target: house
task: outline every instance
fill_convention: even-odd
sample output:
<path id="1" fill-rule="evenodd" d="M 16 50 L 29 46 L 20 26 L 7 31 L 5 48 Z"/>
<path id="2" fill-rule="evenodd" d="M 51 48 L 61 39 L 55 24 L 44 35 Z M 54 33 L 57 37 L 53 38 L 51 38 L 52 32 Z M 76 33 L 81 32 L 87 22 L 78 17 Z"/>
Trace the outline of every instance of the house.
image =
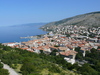
<path id="1" fill-rule="evenodd" d="M 58 52 L 65 52 L 71 50 L 69 48 L 65 47 L 58 47 Z"/>
<path id="2" fill-rule="evenodd" d="M 40 50 L 39 49 L 35 47 L 31 47 L 32 50 L 36 53 L 40 53 Z"/>
<path id="3" fill-rule="evenodd" d="M 33 50 L 27 47 L 25 48 L 19 48 L 25 50 L 32 52 L 35 52 Z"/>
<path id="4" fill-rule="evenodd" d="M 71 50 L 64 52 L 60 52 L 60 55 L 64 56 L 64 59 L 68 62 L 72 64 L 76 63 L 75 62 L 75 59 L 77 52 L 72 50 Z"/>
<path id="5" fill-rule="evenodd" d="M 58 50 L 58 47 L 50 46 L 50 50 L 53 51 L 54 50 Z"/>
<path id="6" fill-rule="evenodd" d="M 85 57 L 86 51 L 89 51 L 90 52 L 91 47 L 85 46 L 84 47 L 80 47 L 82 48 L 80 49 L 83 54 L 83 57 Z"/>
<path id="7" fill-rule="evenodd" d="M 17 42 L 12 42 L 10 43 L 3 43 L 4 46 L 9 46 L 13 48 L 16 47 L 18 47 L 18 45 L 22 44 Z"/>
<path id="8" fill-rule="evenodd" d="M 50 47 L 47 45 L 46 46 L 42 46 L 36 47 L 38 48 L 32 47 L 32 48 L 36 53 L 40 53 L 40 49 L 41 50 L 45 53 L 51 53 Z"/>

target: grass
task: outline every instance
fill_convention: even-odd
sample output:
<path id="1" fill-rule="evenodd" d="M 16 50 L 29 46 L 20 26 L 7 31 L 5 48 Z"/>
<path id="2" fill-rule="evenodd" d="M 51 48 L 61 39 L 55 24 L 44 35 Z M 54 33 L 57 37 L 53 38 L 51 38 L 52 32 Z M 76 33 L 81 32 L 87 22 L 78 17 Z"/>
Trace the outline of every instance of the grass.
<path id="1" fill-rule="evenodd" d="M 41 72 L 42 75 L 48 75 L 49 73 L 48 69 L 43 69 Z"/>
<path id="2" fill-rule="evenodd" d="M 17 65 L 13 64 L 12 65 L 16 68 L 14 70 L 18 73 L 20 74 L 18 75 L 23 75 L 20 73 L 20 69 L 22 65 L 23 64 L 15 64 Z"/>
<path id="3" fill-rule="evenodd" d="M 21 69 L 22 64 L 17 64 L 17 68 L 15 70 L 18 72 L 20 72 L 20 67 Z"/>
<path id="4" fill-rule="evenodd" d="M 57 67 L 61 70 L 61 73 L 58 73 L 50 72 L 47 67 L 47 69 L 43 69 L 40 74 L 43 75 L 80 75 L 78 74 L 73 72 L 66 69 L 67 70 L 63 70 L 61 67 Z"/>

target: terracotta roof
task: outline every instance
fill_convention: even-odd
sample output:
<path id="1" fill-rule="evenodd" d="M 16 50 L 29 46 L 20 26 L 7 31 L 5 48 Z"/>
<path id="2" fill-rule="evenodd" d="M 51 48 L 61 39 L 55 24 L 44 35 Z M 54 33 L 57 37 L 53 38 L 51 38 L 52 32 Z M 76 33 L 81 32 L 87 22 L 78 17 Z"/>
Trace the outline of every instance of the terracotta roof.
<path id="1" fill-rule="evenodd" d="M 72 50 L 70 50 L 66 52 L 60 52 L 61 55 L 70 56 L 68 55 L 73 55 L 77 54 L 77 52 Z"/>
<path id="2" fill-rule="evenodd" d="M 30 47 L 33 49 L 38 49 L 35 47 Z"/>
<path id="3" fill-rule="evenodd" d="M 57 49 L 58 49 L 58 47 L 50 46 L 50 48 Z"/>
<path id="4" fill-rule="evenodd" d="M 84 44 L 80 44 L 77 46 L 82 47 L 84 46 Z"/>
<path id="5" fill-rule="evenodd" d="M 43 46 L 40 46 L 36 48 L 39 50 L 43 50 Z"/>
<path id="6" fill-rule="evenodd" d="M 43 42 L 38 42 L 36 43 L 41 44 Z"/>
<path id="7" fill-rule="evenodd" d="M 100 50 L 100 49 L 96 49 L 99 50 Z"/>
<path id="8" fill-rule="evenodd" d="M 19 49 L 27 50 L 29 48 L 21 48 Z"/>
<path id="9" fill-rule="evenodd" d="M 57 47 L 61 50 L 67 50 L 69 48 L 63 47 Z"/>
<path id="10" fill-rule="evenodd" d="M 60 37 L 63 38 L 67 38 L 65 37 Z"/>

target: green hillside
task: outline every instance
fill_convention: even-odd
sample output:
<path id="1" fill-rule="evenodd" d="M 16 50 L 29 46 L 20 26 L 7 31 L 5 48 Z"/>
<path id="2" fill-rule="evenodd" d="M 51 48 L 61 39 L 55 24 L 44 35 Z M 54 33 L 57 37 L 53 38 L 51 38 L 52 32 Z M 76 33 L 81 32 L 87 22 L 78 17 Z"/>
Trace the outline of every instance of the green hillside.
<path id="1" fill-rule="evenodd" d="M 11 48 L 11 47 L 4 46 L 0 44 L 0 57 L 1 61 L 13 68 L 18 72 L 23 75 L 78 75 L 78 74 L 71 71 L 67 69 L 68 67 L 67 68 L 68 64 L 70 66 L 72 65 L 68 63 L 62 58 L 64 57 L 58 56 L 46 55 L 42 53 L 41 54 L 31 53 L 33 52 L 28 52 L 28 51 L 15 48 Z M 64 67 L 66 68 L 62 67 L 65 63 L 66 67 Z"/>
<path id="2" fill-rule="evenodd" d="M 88 61 L 88 63 L 84 63 L 82 66 L 82 64 L 80 65 L 77 63 L 73 64 L 73 65 L 65 61 L 62 56 L 59 55 L 57 56 L 54 55 L 54 52 L 49 55 L 47 55 L 43 53 L 38 54 L 24 50 L 19 49 L 17 48 L 13 48 L 6 46 L 4 46 L 0 44 L 0 57 L 1 61 L 5 63 L 6 64 L 7 64 L 18 72 L 21 74 L 19 75 L 100 75 L 100 51 L 99 51 L 95 49 L 91 49 L 91 53 L 87 52 L 86 57 L 83 57 L 81 51 L 80 53 L 80 48 L 77 48 L 75 49 L 78 53 L 76 57 L 76 59 L 78 59 L 80 61 L 84 60 Z M 2 75 L 1 73 L 3 72 L 0 71 L 0 75 Z M 4 75 L 8 75 L 9 74 L 4 74 Z M 99 46 L 98 48 L 100 48 Z M 0 66 L 2 66 L 1 64 Z"/>

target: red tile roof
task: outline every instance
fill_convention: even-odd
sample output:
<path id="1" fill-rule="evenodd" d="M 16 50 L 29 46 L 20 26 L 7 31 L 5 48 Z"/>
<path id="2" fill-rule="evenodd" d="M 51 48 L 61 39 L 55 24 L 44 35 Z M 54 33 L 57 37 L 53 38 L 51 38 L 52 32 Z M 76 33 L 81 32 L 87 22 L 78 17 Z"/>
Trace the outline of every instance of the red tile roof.
<path id="1" fill-rule="evenodd" d="M 77 52 L 72 50 L 70 50 L 66 52 L 60 52 L 61 55 L 70 56 L 68 55 L 73 55 L 77 54 Z"/>
<path id="2" fill-rule="evenodd" d="M 21 48 L 19 49 L 27 50 L 29 48 Z"/>

